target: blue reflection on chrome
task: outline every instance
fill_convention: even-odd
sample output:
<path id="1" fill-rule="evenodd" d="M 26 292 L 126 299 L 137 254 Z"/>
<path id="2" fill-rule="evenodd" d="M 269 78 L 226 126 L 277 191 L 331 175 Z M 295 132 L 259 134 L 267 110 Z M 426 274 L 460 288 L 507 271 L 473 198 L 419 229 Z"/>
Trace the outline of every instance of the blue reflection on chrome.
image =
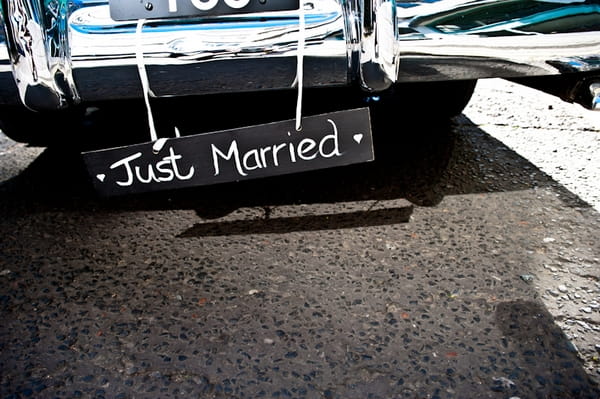
<path id="1" fill-rule="evenodd" d="M 565 7 L 559 9 L 542 12 L 534 15 L 489 25 L 478 28 L 474 28 L 466 30 L 457 30 L 451 32 L 453 33 L 480 33 L 492 31 L 513 30 L 518 30 L 528 26 L 534 25 L 550 21 L 555 21 L 564 18 L 588 14 L 600 14 L 600 5 L 580 5 Z"/>
<path id="2" fill-rule="evenodd" d="M 298 17 L 271 17 L 264 19 L 254 17 L 242 18 L 231 18 L 217 21 L 213 18 L 200 19 L 183 19 L 163 21 L 157 20 L 148 20 L 143 29 L 146 32 L 157 32 L 196 31 L 239 29 L 263 28 L 286 27 L 298 24 Z M 86 25 L 72 24 L 71 28 L 75 31 L 82 33 L 108 33 L 112 34 L 123 33 L 135 33 L 136 26 L 135 22 L 115 22 L 114 25 Z M 332 21 L 341 16 L 338 13 L 332 12 L 323 14 L 307 14 L 304 19 L 308 25 L 313 24 L 317 25 Z"/>

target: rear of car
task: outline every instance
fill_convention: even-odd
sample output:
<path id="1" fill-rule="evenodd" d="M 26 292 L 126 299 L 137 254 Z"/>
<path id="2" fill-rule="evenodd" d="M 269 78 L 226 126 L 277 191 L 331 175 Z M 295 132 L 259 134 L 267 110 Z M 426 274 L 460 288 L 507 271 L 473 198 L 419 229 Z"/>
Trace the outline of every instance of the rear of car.
<path id="1" fill-rule="evenodd" d="M 388 103 L 428 110 L 445 117 L 459 113 L 468 101 L 477 79 L 496 77 L 512 79 L 581 104 L 590 109 L 600 109 L 600 0 L 585 0 L 277 0 L 0 0 L 1 11 L 0 48 L 0 123 L 4 132 L 17 140 L 51 145 L 57 133 L 44 132 L 37 127 L 79 119 L 95 104 L 142 98 L 179 98 L 246 93 L 284 92 L 294 90 L 301 55 L 303 70 L 302 88 L 331 90 L 385 99 Z"/>

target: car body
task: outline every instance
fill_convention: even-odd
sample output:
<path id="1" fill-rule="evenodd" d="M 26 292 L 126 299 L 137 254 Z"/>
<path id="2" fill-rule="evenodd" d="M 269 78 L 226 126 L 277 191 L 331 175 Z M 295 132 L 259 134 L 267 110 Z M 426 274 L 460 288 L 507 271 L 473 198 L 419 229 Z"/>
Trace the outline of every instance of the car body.
<path id="1" fill-rule="evenodd" d="M 143 11 L 132 14 L 137 19 L 115 20 L 111 13 L 124 0 L 70 0 L 0 0 L 2 11 L 2 33 L 0 37 L 0 109 L 11 109 L 0 116 L 4 122 L 11 119 L 16 106 L 42 112 L 45 117 L 54 111 L 114 100 L 142 98 L 144 94 L 138 70 L 141 53 L 151 96 L 161 98 L 286 90 L 291 90 L 297 74 L 298 50 L 302 39 L 304 88 L 336 88 L 351 87 L 370 95 L 385 93 L 406 83 L 430 83 L 425 98 L 448 98 L 435 108 L 451 107 L 453 90 L 437 94 L 432 82 L 472 82 L 477 79 L 496 77 L 520 80 L 591 108 L 600 108 L 600 0 L 301 0 L 302 9 L 245 13 L 242 4 L 278 4 L 275 0 L 152 0 L 128 3 L 151 9 L 156 5 L 190 6 L 190 2 L 204 8 L 232 5 L 228 13 L 197 11 L 198 15 L 157 18 L 152 13 L 140 23 Z M 304 21 L 300 30 L 300 14 Z"/>

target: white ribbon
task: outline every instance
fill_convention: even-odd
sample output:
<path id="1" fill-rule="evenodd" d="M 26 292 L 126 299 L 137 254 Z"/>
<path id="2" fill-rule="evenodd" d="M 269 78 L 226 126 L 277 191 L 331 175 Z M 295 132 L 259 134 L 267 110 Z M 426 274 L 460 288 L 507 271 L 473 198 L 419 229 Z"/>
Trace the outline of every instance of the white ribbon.
<path id="1" fill-rule="evenodd" d="M 299 131 L 302 129 L 301 121 L 302 117 L 302 108 L 303 86 L 303 64 L 305 41 L 305 14 L 303 0 L 300 0 L 299 13 L 299 26 L 297 48 L 297 71 L 296 78 L 294 82 L 297 86 L 296 122 L 296 130 Z"/>
<path id="2" fill-rule="evenodd" d="M 145 22 L 144 18 L 137 21 L 136 34 L 136 61 L 142 87 L 148 118 L 151 141 L 153 142 L 157 141 L 157 135 L 150 103 L 149 98 L 150 94 L 152 94 L 149 85 L 149 81 L 147 71 L 144 64 L 142 40 L 142 27 Z"/>
<path id="3" fill-rule="evenodd" d="M 141 19 L 137 21 L 136 32 L 136 61 L 142 87 L 147 114 L 151 141 L 155 143 L 158 139 L 149 98 L 153 94 L 150 89 L 148 76 L 144 61 L 142 41 L 142 29 L 146 19 Z M 303 128 L 301 123 L 302 115 L 303 83 L 303 65 L 305 41 L 305 13 L 303 1 L 301 0 L 299 8 L 299 23 L 297 47 L 297 70 L 296 77 L 292 86 L 297 85 L 296 121 L 295 127 L 298 132 Z M 176 136 L 179 136 L 178 131 L 176 131 Z"/>

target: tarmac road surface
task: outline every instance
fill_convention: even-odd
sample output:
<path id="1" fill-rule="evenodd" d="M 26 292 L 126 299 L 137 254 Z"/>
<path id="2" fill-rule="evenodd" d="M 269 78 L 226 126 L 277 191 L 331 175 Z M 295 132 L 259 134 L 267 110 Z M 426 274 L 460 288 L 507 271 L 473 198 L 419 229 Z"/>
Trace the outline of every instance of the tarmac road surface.
<path id="1" fill-rule="evenodd" d="M 0 396 L 4 398 L 194 398 L 597 398 L 600 315 L 600 217 L 591 197 L 598 192 L 598 181 L 588 183 L 590 194 L 578 194 L 491 134 L 508 121 L 520 118 L 533 101 L 526 90 L 521 102 L 503 101 L 504 110 L 493 109 L 484 99 L 502 92 L 522 93 L 519 88 L 483 82 L 466 113 L 450 122 L 400 118 L 401 123 L 379 122 L 375 127 L 376 162 L 276 178 L 105 200 L 94 195 L 77 154 L 63 148 L 33 149 L 0 138 Z M 598 144 L 598 128 L 582 116 L 572 130 L 591 146 Z M 543 105 L 549 115 L 569 126 L 570 112 Z M 512 131 L 535 134 L 534 124 L 514 123 Z M 547 127 L 539 112 L 528 111 L 541 130 Z M 598 152 L 589 162 L 593 174 Z"/>

